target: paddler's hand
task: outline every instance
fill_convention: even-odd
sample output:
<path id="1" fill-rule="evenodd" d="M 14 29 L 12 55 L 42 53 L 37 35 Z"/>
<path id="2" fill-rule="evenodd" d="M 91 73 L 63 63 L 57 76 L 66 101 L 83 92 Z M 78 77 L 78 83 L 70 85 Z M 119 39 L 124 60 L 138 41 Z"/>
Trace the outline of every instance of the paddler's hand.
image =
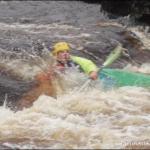
<path id="1" fill-rule="evenodd" d="M 92 73 L 91 71 L 89 75 L 90 79 L 95 80 L 98 78 L 98 75 L 97 71 L 92 71 Z"/>

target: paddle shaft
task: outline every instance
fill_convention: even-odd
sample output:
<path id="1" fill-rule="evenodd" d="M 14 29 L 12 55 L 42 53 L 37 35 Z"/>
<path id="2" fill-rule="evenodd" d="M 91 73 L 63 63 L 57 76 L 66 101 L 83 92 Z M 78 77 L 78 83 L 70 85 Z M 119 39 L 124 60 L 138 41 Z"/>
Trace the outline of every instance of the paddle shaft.
<path id="1" fill-rule="evenodd" d="M 119 58 L 122 52 L 122 50 L 123 50 L 121 45 L 119 44 L 108 56 L 103 64 L 102 64 L 101 68 L 98 69 L 98 73 L 104 68 L 109 66 L 118 58 Z M 88 86 L 86 85 L 90 85 L 88 84 L 93 80 L 91 78 L 87 78 L 89 79 L 79 88 L 78 92 L 80 92 L 86 87 Z"/>
<path id="2" fill-rule="evenodd" d="M 119 44 L 107 57 L 105 61 L 102 65 L 100 69 L 99 67 L 98 73 L 102 68 L 105 68 L 109 66 L 116 60 L 119 58 L 123 50 L 122 46 Z"/>

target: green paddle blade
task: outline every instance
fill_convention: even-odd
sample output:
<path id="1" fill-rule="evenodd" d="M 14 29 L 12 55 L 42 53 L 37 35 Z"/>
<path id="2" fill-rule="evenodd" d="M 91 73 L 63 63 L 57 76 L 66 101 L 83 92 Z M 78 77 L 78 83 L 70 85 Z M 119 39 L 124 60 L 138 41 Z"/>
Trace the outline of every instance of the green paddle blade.
<path id="1" fill-rule="evenodd" d="M 122 46 L 119 44 L 109 55 L 106 59 L 107 60 L 103 63 L 103 67 L 107 67 L 113 63 L 118 57 L 120 57 L 121 54 L 123 50 Z"/>

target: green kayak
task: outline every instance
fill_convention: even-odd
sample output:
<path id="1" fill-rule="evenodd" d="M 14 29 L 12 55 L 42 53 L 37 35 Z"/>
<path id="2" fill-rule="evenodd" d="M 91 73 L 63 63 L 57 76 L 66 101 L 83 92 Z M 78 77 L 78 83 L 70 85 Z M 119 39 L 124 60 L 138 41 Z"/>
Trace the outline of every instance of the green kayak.
<path id="1" fill-rule="evenodd" d="M 142 73 L 138 73 L 130 72 L 119 69 L 114 69 L 104 68 L 100 71 L 99 76 L 100 80 L 105 84 L 103 85 L 108 85 L 112 87 L 113 86 L 121 87 L 122 86 L 131 86 L 146 87 L 150 87 L 150 75 L 147 75 Z"/>

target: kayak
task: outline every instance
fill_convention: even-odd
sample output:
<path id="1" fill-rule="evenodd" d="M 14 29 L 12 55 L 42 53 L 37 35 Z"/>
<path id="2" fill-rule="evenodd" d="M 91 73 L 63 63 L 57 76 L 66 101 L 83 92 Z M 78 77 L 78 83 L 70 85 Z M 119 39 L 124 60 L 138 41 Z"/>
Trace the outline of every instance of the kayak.
<path id="1" fill-rule="evenodd" d="M 103 85 L 106 85 L 110 87 L 114 87 L 131 86 L 146 87 L 150 87 L 150 75 L 147 75 L 142 73 L 138 73 L 126 71 L 121 69 L 117 69 L 103 68 L 99 73 L 99 79 L 102 81 Z"/>

